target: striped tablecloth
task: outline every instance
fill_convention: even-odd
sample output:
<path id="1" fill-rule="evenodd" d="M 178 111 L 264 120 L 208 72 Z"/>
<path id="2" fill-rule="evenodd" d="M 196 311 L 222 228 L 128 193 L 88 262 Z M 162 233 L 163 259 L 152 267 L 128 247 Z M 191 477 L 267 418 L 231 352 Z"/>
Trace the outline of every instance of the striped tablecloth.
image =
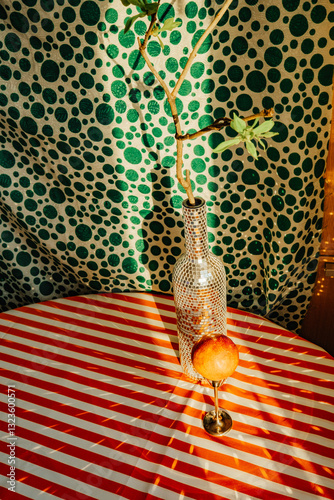
<path id="1" fill-rule="evenodd" d="M 20 308 L 0 315 L 1 357 L 1 436 L 0 499 L 24 500 L 28 499 L 105 500 L 124 498 L 134 500 L 179 500 L 313 499 L 334 499 L 334 426 L 333 422 L 334 382 L 334 359 L 323 350 L 272 323 L 257 316 L 233 309 L 228 312 L 229 335 L 239 347 L 240 363 L 234 375 L 228 379 L 220 391 L 220 403 L 233 417 L 233 429 L 222 438 L 211 437 L 202 429 L 202 417 L 206 411 L 213 408 L 213 390 L 202 383 L 193 384 L 182 374 L 178 359 L 175 312 L 172 297 L 143 293 L 126 294 L 97 294 L 50 301 Z"/>

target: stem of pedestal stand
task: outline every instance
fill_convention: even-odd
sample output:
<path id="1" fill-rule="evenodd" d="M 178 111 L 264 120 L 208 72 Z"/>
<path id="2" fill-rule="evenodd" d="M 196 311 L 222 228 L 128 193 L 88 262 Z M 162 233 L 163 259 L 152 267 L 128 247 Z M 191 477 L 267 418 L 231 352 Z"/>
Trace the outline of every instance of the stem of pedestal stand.
<path id="1" fill-rule="evenodd" d="M 214 389 L 214 393 L 215 409 L 206 413 L 203 419 L 203 425 L 205 430 L 210 434 L 214 436 L 221 436 L 230 430 L 232 426 L 232 420 L 229 414 L 223 409 L 219 409 L 218 398 L 218 388 L 223 384 L 224 380 L 219 381 L 209 381 L 211 385 Z"/>
<path id="2" fill-rule="evenodd" d="M 219 412 L 218 393 L 218 387 L 219 387 L 221 382 L 219 381 L 211 381 L 211 383 L 214 389 L 214 393 L 215 411 L 215 415 L 217 422 L 219 418 Z"/>

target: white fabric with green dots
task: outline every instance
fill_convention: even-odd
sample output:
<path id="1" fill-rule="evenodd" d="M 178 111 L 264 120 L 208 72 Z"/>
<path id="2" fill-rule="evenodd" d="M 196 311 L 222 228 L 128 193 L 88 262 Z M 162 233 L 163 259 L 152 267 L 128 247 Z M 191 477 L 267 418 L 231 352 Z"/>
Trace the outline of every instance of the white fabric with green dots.
<path id="1" fill-rule="evenodd" d="M 136 13 L 136 8 L 124 8 L 119 0 L 0 0 L 0 170 L 1 206 L 0 305 L 4 311 L 30 302 L 89 292 L 149 290 L 171 293 L 171 271 L 183 248 L 181 201 L 186 197 L 175 178 L 176 147 L 173 121 L 163 90 L 139 54 L 136 38 L 144 35 L 148 23 L 139 18 L 124 36 L 124 19 Z M 228 129 L 184 143 L 184 167 L 190 169 L 195 194 L 207 200 L 210 250 L 222 257 L 226 267 L 228 304 L 262 314 L 292 330 L 297 330 L 304 315 L 314 284 L 322 220 L 323 181 L 331 114 L 334 26 L 333 1 L 323 0 L 242 0 L 234 1 L 214 32 L 205 40 L 180 90 L 177 102 L 183 133 L 194 132 L 222 116 L 246 116 L 274 106 L 277 136 L 268 141 L 268 149 L 255 161 L 242 146 L 220 154 L 211 153 L 216 145 L 234 134 Z M 173 89 L 191 51 L 223 1 L 174 1 L 160 4 L 159 21 L 171 17 L 183 21 L 179 29 L 162 33 L 163 51 L 156 37 L 149 42 L 147 52 L 168 86 Z"/>

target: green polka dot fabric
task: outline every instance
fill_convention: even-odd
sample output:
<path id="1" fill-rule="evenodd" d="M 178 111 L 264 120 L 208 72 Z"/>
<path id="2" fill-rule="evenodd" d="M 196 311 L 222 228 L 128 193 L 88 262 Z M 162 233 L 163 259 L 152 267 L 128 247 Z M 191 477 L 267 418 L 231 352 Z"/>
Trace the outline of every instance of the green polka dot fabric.
<path id="1" fill-rule="evenodd" d="M 140 17 L 124 35 L 124 21 L 138 12 L 132 7 L 124 8 L 119 0 L 0 0 L 0 170 L 1 208 L 0 302 L 2 310 L 57 297 L 92 292 L 150 290 L 171 293 L 171 271 L 184 246 L 181 204 L 186 195 L 175 179 L 176 147 L 172 116 L 162 88 L 138 52 L 137 37 L 143 37 L 147 24 Z M 323 181 L 330 125 L 334 26 L 333 1 L 323 0 L 242 0 L 234 2 L 215 30 L 205 41 L 180 89 L 177 105 L 184 134 L 209 125 L 220 116 L 246 116 L 274 106 L 277 136 L 268 141 L 268 149 L 255 161 L 242 146 L 218 155 L 212 152 L 218 143 L 233 136 L 230 128 L 184 143 L 184 166 L 190 169 L 195 194 L 207 200 L 210 248 L 225 261 L 229 305 L 262 314 L 290 329 L 299 330 L 314 285 L 322 221 Z M 223 1 L 162 1 L 158 16 L 161 22 L 172 16 L 183 23 L 177 30 L 162 33 L 163 49 L 155 37 L 146 47 L 151 60 L 170 89 L 174 87 L 191 51 Z"/>

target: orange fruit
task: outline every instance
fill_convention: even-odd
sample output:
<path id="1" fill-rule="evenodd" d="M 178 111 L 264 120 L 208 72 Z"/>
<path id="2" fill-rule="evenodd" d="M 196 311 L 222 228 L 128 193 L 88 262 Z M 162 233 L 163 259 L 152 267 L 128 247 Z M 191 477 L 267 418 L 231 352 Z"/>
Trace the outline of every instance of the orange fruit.
<path id="1" fill-rule="evenodd" d="M 233 374 L 238 365 L 239 359 L 239 353 L 236 345 L 230 338 L 222 334 L 211 335 L 206 335 L 196 342 L 192 350 L 192 360 L 195 370 L 205 378 L 212 381 L 219 381 L 225 379 Z"/>

